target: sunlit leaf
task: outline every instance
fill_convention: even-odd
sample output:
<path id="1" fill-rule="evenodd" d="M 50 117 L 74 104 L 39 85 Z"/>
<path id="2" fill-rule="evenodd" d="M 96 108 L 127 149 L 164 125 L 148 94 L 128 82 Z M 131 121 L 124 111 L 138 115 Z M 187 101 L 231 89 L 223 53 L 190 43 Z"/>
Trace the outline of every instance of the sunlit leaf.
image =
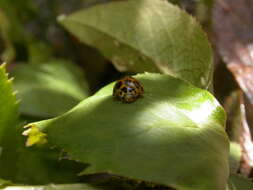
<path id="1" fill-rule="evenodd" d="M 121 71 L 128 71 L 141 72 L 145 71 L 154 72 L 158 72 L 173 75 L 190 82 L 199 87 L 204 88 L 211 88 L 213 68 L 212 61 L 212 52 L 206 36 L 194 19 L 183 11 L 169 3 L 165 1 L 155 0 L 131 0 L 129 1 L 122 1 L 99 5 L 89 9 L 85 9 L 67 16 L 63 15 L 59 17 L 59 22 L 68 30 L 76 36 L 83 42 L 89 45 L 96 47 L 106 57 L 111 60 L 116 67 Z"/>
<path id="2" fill-rule="evenodd" d="M 190 190 L 200 190 L 207 189 L 224 190 L 228 174 L 228 159 L 229 143 L 224 128 L 225 114 L 222 108 L 211 94 L 173 77 L 167 75 L 153 74 L 145 74 L 134 76 L 143 85 L 145 92 L 142 98 L 133 103 L 125 103 L 115 100 L 112 96 L 113 83 L 103 88 L 93 96 L 86 99 L 67 113 L 53 119 L 30 124 L 28 127 L 37 127 L 41 132 L 45 133 L 50 144 L 65 150 L 71 158 L 91 165 L 83 173 L 87 174 L 97 172 L 108 172 L 132 178 L 145 180 L 178 188 Z M 32 138 L 32 133 L 28 134 L 30 129 L 26 129 L 28 138 Z"/>

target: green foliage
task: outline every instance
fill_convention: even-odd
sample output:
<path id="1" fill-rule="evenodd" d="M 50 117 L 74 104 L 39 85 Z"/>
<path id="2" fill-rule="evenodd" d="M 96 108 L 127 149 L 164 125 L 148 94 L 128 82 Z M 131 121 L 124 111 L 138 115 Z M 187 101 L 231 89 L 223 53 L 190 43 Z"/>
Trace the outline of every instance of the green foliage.
<path id="1" fill-rule="evenodd" d="M 1 152 L 0 159 L 0 176 L 5 179 L 11 180 L 15 182 L 31 184 L 41 184 L 53 182 L 63 183 L 66 182 L 70 183 L 77 182 L 77 173 L 81 171 L 83 167 L 81 164 L 70 162 L 72 161 L 60 161 L 58 151 L 49 149 L 45 147 L 40 149 L 26 149 L 24 140 L 21 135 L 21 129 L 18 119 L 18 106 L 12 87 L 12 80 L 8 79 L 5 70 L 5 66 L 1 64 L 0 69 L 0 105 L 2 105 L 0 109 L 0 148 Z M 6 183 L 4 179 L 1 184 Z"/>
<path id="2" fill-rule="evenodd" d="M 145 92 L 144 97 L 131 104 L 123 103 L 115 100 L 112 96 L 112 91 L 113 83 L 105 87 L 94 95 L 84 101 L 68 112 L 60 116 L 53 119 L 30 124 L 27 126 L 36 127 L 47 135 L 50 144 L 65 150 L 71 158 L 91 165 L 82 173 L 90 173 L 106 171 L 128 177 L 150 181 L 175 187 L 182 189 L 197 190 L 209 189 L 224 190 L 228 174 L 228 140 L 224 128 L 225 114 L 222 108 L 211 94 L 173 77 L 164 75 L 146 73 L 135 77 L 141 82 L 144 87 Z M 28 139 L 33 138 L 33 134 L 27 129 Z"/>
<path id="3" fill-rule="evenodd" d="M 97 188 L 90 186 L 92 185 L 80 184 L 65 184 L 59 185 L 51 184 L 53 185 L 37 186 L 12 186 L 1 189 L 2 190 L 102 190 L 101 188 Z"/>
<path id="4" fill-rule="evenodd" d="M 83 42 L 100 50 L 103 55 L 112 61 L 118 70 L 140 72 L 146 71 L 151 72 L 159 72 L 173 75 L 190 82 L 195 85 L 202 88 L 208 89 L 212 88 L 212 76 L 213 72 L 212 57 L 212 51 L 205 35 L 194 19 L 176 7 L 165 1 L 143 0 L 131 0 L 129 1 L 122 1 L 95 6 L 89 9 L 80 11 L 67 16 L 62 15 L 59 19 L 60 23 Z"/>
<path id="5" fill-rule="evenodd" d="M 252 181 L 251 181 L 248 179 L 244 177 L 239 175 L 234 174 L 230 176 L 228 185 L 228 189 L 231 190 L 251 190 L 253 189 L 253 185 Z"/>
<path id="6" fill-rule="evenodd" d="M 15 137 L 16 137 L 17 132 L 18 114 L 18 106 L 15 95 L 12 88 L 12 80 L 8 79 L 7 74 L 5 70 L 5 65 L 1 65 L 0 68 L 0 124 L 0 169 L 1 167 L 0 176 L 3 177 L 7 177 L 7 178 L 13 175 L 13 171 L 15 170 L 16 166 L 15 164 L 16 158 L 17 153 L 9 150 L 16 149 L 16 145 L 17 141 Z"/>
<path id="7" fill-rule="evenodd" d="M 252 182 L 236 174 L 240 166 L 241 150 L 238 144 L 229 141 L 225 131 L 226 115 L 219 103 L 207 90 L 212 90 L 213 64 L 212 51 L 206 35 L 192 16 L 165 0 L 79 0 L 71 1 L 55 0 L 35 1 L 29 0 L 21 1 L 0 0 L 0 60 L 8 63 L 8 70 L 14 78 L 13 88 L 17 91 L 17 99 L 12 86 L 12 79 L 8 78 L 3 64 L 0 68 L 0 189 L 9 190 L 77 190 L 81 189 L 94 190 L 157 190 L 249 190 L 253 189 Z M 132 103 L 123 103 L 112 97 L 113 81 L 121 76 L 130 73 L 143 73 L 134 76 L 144 87 L 144 95 Z M 171 2 L 183 7 L 195 15 L 205 28 L 210 22 L 206 17 L 212 6 L 212 0 L 195 1 L 181 0 L 171 0 Z M 234 125 L 240 126 L 240 116 L 236 115 Z M 237 140 L 240 136 L 237 130 L 232 130 Z M 93 91 L 101 89 L 91 97 L 89 88 Z M 74 13 L 59 15 L 57 24 L 56 15 L 70 12 Z M 112 62 L 116 69 L 110 65 L 108 61 Z M 76 8 L 80 11 L 73 12 Z M 20 126 L 25 125 L 25 130 Z"/>
<path id="8" fill-rule="evenodd" d="M 24 114 L 32 116 L 36 116 L 41 118 L 57 116 L 58 115 L 65 112 L 74 106 L 80 101 L 86 98 L 89 93 L 88 86 L 84 78 L 83 73 L 79 69 L 79 68 L 68 62 L 64 61 L 59 61 L 55 60 L 50 62 L 39 64 L 27 64 L 17 66 L 12 73 L 15 79 L 15 89 L 19 92 L 18 95 L 21 100 L 21 106 L 20 110 L 22 114 Z"/>
<path id="9" fill-rule="evenodd" d="M 0 142 L 1 144 L 4 140 L 4 136 L 6 131 L 17 123 L 18 114 L 17 109 L 17 103 L 15 95 L 12 88 L 12 80 L 8 78 L 7 74 L 5 70 L 5 65 L 1 65 L 0 68 L 0 105 L 2 105 L 0 108 L 0 127 L 1 125 L 0 132 Z"/>
<path id="10" fill-rule="evenodd" d="M 3 11 L 0 8 L 0 37 L 2 38 L 2 42 L 5 46 L 5 48 L 1 54 L 1 60 L 7 62 L 11 61 L 14 57 L 15 55 L 15 51 L 13 46 L 11 42 L 11 40 L 9 34 L 10 29 L 10 25 L 9 21 Z"/>
<path id="11" fill-rule="evenodd" d="M 61 159 L 59 151 L 47 147 L 43 147 L 26 148 L 23 141 L 22 146 L 20 145 L 19 149 L 20 149 L 17 161 L 16 163 L 17 167 L 14 178 L 10 179 L 14 182 L 20 184 L 40 185 L 42 184 L 57 183 L 61 184 L 66 183 L 75 183 L 79 181 L 79 177 L 77 175 L 84 167 L 84 165 L 68 160 L 63 160 Z"/>
<path id="12" fill-rule="evenodd" d="M 14 2 L 7 0 L 1 0 L 0 3 L 0 32 L 1 32 L 0 36 L 3 40 L 3 43 L 5 47 L 5 49 L 2 55 L 1 56 L 2 60 L 8 62 L 13 61 L 16 55 L 16 48 L 13 44 L 17 44 L 24 47 L 30 37 L 29 36 L 26 32 L 24 27 L 23 26 L 24 22 L 28 17 L 33 16 L 34 16 L 35 12 L 35 8 L 31 0 L 27 0 L 23 1 L 18 0 Z"/>

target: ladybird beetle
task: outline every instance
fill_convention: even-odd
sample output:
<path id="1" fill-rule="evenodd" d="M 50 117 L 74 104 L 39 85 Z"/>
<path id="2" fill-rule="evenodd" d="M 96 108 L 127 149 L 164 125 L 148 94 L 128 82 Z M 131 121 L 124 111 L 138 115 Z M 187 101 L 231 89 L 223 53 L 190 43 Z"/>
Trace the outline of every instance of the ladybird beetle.
<path id="1" fill-rule="evenodd" d="M 144 90 L 139 81 L 138 82 L 135 78 L 127 76 L 117 81 L 113 89 L 113 96 L 117 98 L 119 100 L 123 102 L 130 103 L 135 101 L 140 97 L 141 97 L 144 92 Z"/>

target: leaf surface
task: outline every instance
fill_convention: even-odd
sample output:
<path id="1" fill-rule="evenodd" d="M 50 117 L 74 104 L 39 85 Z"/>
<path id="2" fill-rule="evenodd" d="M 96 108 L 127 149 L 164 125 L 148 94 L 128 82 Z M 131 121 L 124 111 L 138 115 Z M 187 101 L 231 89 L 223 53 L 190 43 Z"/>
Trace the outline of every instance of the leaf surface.
<path id="1" fill-rule="evenodd" d="M 64 16 L 59 17 L 59 22 L 68 30 L 76 36 L 83 42 L 89 45 L 96 47 L 106 57 L 111 60 L 118 70 L 123 71 L 143 72 L 143 71 L 164 73 L 173 75 L 185 80 L 199 87 L 207 89 L 211 87 L 213 70 L 212 59 L 212 51 L 205 35 L 201 28 L 192 17 L 177 7 L 165 1 L 143 0 L 132 0 L 128 1 L 114 2 L 96 6 L 72 14 L 68 16 Z"/>
<path id="2" fill-rule="evenodd" d="M 146 73 L 135 76 L 144 87 L 144 96 L 131 104 L 116 101 L 112 96 L 113 83 L 105 87 L 91 97 L 86 99 L 67 113 L 53 119 L 41 121 L 36 123 L 31 123 L 25 133 L 30 141 L 33 137 L 31 128 L 37 128 L 43 133 L 47 134 L 46 138 L 51 145 L 64 149 L 71 158 L 91 165 L 82 173 L 108 172 L 132 178 L 154 182 L 185 190 L 202 190 L 207 189 L 224 190 L 228 174 L 228 161 L 229 143 L 224 129 L 225 117 L 224 111 L 213 96 L 209 92 L 200 89 L 173 77 L 166 75 Z M 40 143 L 39 141 L 32 141 L 29 145 Z"/>

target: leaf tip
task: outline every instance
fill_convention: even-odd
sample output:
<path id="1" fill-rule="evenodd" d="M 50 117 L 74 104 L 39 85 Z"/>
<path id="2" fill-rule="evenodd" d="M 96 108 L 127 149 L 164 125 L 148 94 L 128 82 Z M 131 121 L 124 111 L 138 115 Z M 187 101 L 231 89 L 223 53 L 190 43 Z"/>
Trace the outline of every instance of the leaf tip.
<path id="1" fill-rule="evenodd" d="M 47 135 L 39 130 L 37 126 L 34 124 L 29 124 L 23 127 L 26 129 L 22 134 L 22 135 L 27 136 L 28 136 L 26 143 L 27 148 L 28 147 L 32 146 L 36 144 L 37 145 L 42 145 L 47 143 Z"/>

